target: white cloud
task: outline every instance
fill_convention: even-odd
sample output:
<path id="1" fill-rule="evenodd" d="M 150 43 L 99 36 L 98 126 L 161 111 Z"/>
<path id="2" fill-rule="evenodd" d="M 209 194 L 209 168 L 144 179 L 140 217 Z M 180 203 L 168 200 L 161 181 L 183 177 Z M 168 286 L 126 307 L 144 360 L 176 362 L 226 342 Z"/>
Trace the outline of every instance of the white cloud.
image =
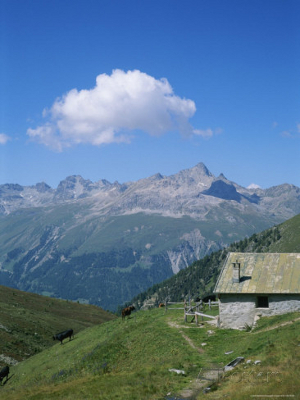
<path id="1" fill-rule="evenodd" d="M 11 138 L 7 135 L 3 133 L 0 133 L 0 145 L 3 145 L 7 143 L 10 139 Z"/>
<path id="2" fill-rule="evenodd" d="M 294 139 L 295 138 L 299 138 L 300 136 L 300 123 L 297 123 L 296 125 L 296 129 L 284 130 L 286 131 L 281 132 L 281 136 L 286 138 L 290 138 Z"/>
<path id="3" fill-rule="evenodd" d="M 212 129 L 208 128 L 209 129 L 203 130 L 196 129 L 192 132 L 196 135 L 201 136 L 205 138 L 208 138 L 212 136 L 213 134 L 213 133 Z"/>
<path id="4" fill-rule="evenodd" d="M 111 75 L 103 74 L 96 77 L 96 86 L 89 90 L 81 90 L 73 89 L 55 101 L 50 110 L 44 110 L 43 116 L 46 120 L 45 124 L 34 129 L 29 128 L 26 133 L 34 140 L 59 151 L 74 144 L 85 143 L 96 145 L 124 142 L 129 142 L 132 138 L 130 132 L 140 130 L 155 136 L 159 136 L 171 130 L 178 130 L 182 135 L 187 136 L 194 134 L 206 137 L 213 136 L 213 131 L 209 129 L 203 131 L 194 129 L 188 121 L 196 113 L 196 107 L 194 101 L 187 99 L 183 99 L 175 95 L 167 79 L 163 78 L 158 80 L 137 70 L 125 72 L 117 69 L 113 71 Z"/>
<path id="5" fill-rule="evenodd" d="M 215 129 L 214 133 L 217 134 L 222 134 L 223 133 L 223 129 L 219 127 Z"/>
<path id="6" fill-rule="evenodd" d="M 283 131 L 282 133 L 281 131 L 281 136 L 288 138 L 289 138 L 293 137 L 292 133 L 289 131 Z"/>

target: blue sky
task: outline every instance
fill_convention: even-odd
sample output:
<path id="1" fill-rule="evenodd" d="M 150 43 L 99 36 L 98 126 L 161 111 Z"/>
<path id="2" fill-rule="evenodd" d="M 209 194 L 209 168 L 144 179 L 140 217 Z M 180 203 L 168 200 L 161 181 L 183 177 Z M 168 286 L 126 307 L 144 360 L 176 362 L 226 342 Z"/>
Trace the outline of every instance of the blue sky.
<path id="1" fill-rule="evenodd" d="M 104 179 L 121 183 L 147 177 L 158 172 L 169 175 L 203 162 L 214 175 L 222 173 L 229 179 L 246 187 L 253 183 L 265 188 L 284 183 L 290 183 L 300 186 L 300 2 L 296 0 L 180 0 L 107 1 L 101 0 L 0 0 L 0 183 L 17 183 L 28 186 L 44 181 L 54 188 L 67 176 L 77 174 L 93 181 Z"/>

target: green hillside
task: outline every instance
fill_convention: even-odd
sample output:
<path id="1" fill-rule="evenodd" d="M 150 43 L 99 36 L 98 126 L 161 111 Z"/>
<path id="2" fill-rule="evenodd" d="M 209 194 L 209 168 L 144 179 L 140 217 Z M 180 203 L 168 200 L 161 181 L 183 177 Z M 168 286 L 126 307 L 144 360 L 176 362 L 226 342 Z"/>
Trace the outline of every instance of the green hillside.
<path id="1" fill-rule="evenodd" d="M 99 307 L 90 305 L 85 305 L 52 298 L 5 287 L 0 285 L 0 367 L 4 366 L 9 357 L 11 363 L 23 360 L 45 349 L 54 344 L 52 337 L 55 333 L 71 328 L 77 333 L 88 327 L 114 319 L 114 315 L 105 311 Z"/>
<path id="2" fill-rule="evenodd" d="M 202 297 L 212 293 L 218 276 L 228 252 L 300 252 L 300 214 L 281 224 L 245 239 L 234 243 L 223 249 L 215 252 L 195 262 L 187 268 L 181 271 L 176 275 L 160 283 L 155 285 L 132 299 L 132 302 L 139 308 L 146 304 L 152 303 L 156 305 L 165 300 L 166 297 L 173 301 L 180 301 L 190 296 L 194 298 L 198 296 Z"/>
<path id="3" fill-rule="evenodd" d="M 183 394 L 189 394 L 189 399 L 203 399 L 203 388 L 213 383 L 200 377 L 209 377 L 212 368 L 221 368 L 238 356 L 252 361 L 243 363 L 232 371 L 227 373 L 219 383 L 212 386 L 211 392 L 206 395 L 208 399 L 216 398 L 244 399 L 254 395 L 274 394 L 279 395 L 289 394 L 299 399 L 300 391 L 298 372 L 300 365 L 300 329 L 299 313 L 270 318 L 261 319 L 257 328 L 252 332 L 218 329 L 208 324 L 197 326 L 189 322 L 184 324 L 182 310 L 172 310 L 155 309 L 136 313 L 131 319 L 124 321 L 120 318 L 79 332 L 72 341 L 66 341 L 64 345 L 57 344 L 11 368 L 11 377 L 4 386 L 0 388 L 0 397 L 7 400 L 68 399 L 76 400 L 93 399 L 110 400 L 114 399 L 127 400 L 154 400 L 182 398 Z M 183 376 L 169 369 L 184 371 Z M 259 364 L 254 364 L 255 360 L 260 360 Z"/>
<path id="4" fill-rule="evenodd" d="M 300 215 L 298 215 L 293 218 L 280 225 L 279 224 L 280 239 L 269 245 L 269 252 L 300 252 Z"/>

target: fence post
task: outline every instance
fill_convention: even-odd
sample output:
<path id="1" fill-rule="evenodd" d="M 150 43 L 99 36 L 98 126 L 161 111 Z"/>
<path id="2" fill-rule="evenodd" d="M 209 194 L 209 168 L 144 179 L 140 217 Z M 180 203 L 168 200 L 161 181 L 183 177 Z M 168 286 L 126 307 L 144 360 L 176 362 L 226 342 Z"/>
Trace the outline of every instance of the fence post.
<path id="1" fill-rule="evenodd" d="M 165 300 L 165 313 L 167 313 L 167 297 Z"/>
<path id="2" fill-rule="evenodd" d="M 211 300 L 209 298 L 209 310 L 211 310 Z"/>
<path id="3" fill-rule="evenodd" d="M 186 309 L 186 301 L 184 301 L 184 322 L 187 322 Z"/>
<path id="4" fill-rule="evenodd" d="M 198 326 L 198 316 L 195 312 L 195 318 L 196 326 Z M 199 312 L 199 303 L 196 303 L 196 312 Z"/>

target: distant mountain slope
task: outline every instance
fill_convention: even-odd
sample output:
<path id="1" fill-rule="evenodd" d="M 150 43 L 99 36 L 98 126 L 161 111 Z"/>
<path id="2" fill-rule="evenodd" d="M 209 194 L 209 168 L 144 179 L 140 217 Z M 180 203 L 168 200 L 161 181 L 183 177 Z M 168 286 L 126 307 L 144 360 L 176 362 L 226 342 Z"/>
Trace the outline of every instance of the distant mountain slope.
<path id="1" fill-rule="evenodd" d="M 52 337 L 54 334 L 67 329 L 72 328 L 75 334 L 88 327 L 106 322 L 115 318 L 115 316 L 96 306 L 86 305 L 60 300 L 25 292 L 2 286 L 0 286 L 0 368 L 6 364 L 13 364 L 26 358 L 54 344 Z"/>
<path id="2" fill-rule="evenodd" d="M 300 189 L 292 185 L 286 184 L 268 189 L 246 189 L 220 175 L 216 177 L 201 162 L 194 167 L 170 176 L 154 175 L 136 182 L 110 183 L 104 179 L 94 183 L 79 176 L 70 176 L 60 183 L 54 190 L 45 183 L 25 187 L 15 184 L 0 185 L 0 284 L 51 296 L 96 304 L 106 309 L 116 310 L 117 306 L 153 285 L 172 276 L 195 261 L 240 239 L 261 231 L 300 213 Z"/>
<path id="3" fill-rule="evenodd" d="M 130 300 L 139 308 L 145 307 L 146 304 L 150 304 L 157 305 L 168 297 L 172 301 L 182 301 L 190 296 L 194 298 L 198 296 L 202 298 L 207 295 L 212 293 L 218 276 L 228 252 L 289 252 L 300 253 L 300 214 L 281 224 L 233 244 L 228 247 L 213 253 L 195 262 L 187 268 L 181 271 L 176 275 L 154 286 Z"/>

